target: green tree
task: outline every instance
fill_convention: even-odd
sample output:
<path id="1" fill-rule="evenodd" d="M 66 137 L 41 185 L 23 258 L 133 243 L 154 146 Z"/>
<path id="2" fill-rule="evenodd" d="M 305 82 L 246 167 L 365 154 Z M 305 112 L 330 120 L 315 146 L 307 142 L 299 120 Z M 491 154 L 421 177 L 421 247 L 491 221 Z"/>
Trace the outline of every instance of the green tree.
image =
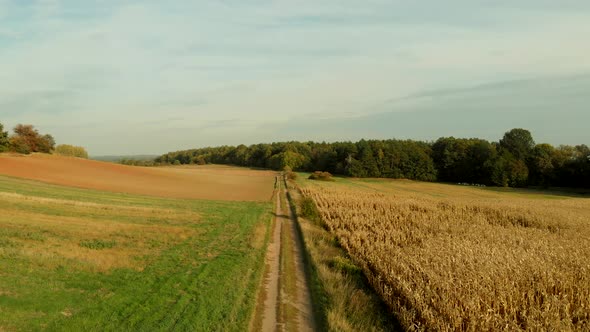
<path id="1" fill-rule="evenodd" d="M 366 168 L 363 165 L 361 161 L 355 159 L 355 158 L 350 157 L 347 159 L 346 170 L 346 175 L 353 177 L 366 177 L 368 176 Z"/>
<path id="2" fill-rule="evenodd" d="M 181 163 L 210 163 L 225 164 L 232 163 L 246 166 L 271 168 L 279 170 L 287 166 L 297 170 L 308 171 L 327 171 L 333 174 L 349 175 L 355 177 L 376 177 L 403 178 L 425 181 L 433 181 L 437 180 L 503 186 L 524 186 L 530 184 L 552 185 L 576 187 L 590 186 L 590 149 L 586 146 L 562 146 L 554 149 L 549 145 L 535 145 L 531 135 L 527 130 L 516 128 L 506 133 L 500 142 L 491 142 L 475 138 L 466 139 L 449 137 L 440 139 L 433 143 L 409 140 L 362 140 L 356 143 L 350 142 L 319 143 L 290 141 L 265 144 L 211 147 L 181 151 L 171 152 L 156 159 L 157 163 L 172 163 L 177 160 Z"/>
<path id="3" fill-rule="evenodd" d="M 51 153 L 55 147 L 55 140 L 52 135 L 47 134 L 38 138 L 38 142 L 37 144 L 38 150 L 37 152 L 47 153 Z"/>
<path id="4" fill-rule="evenodd" d="M 491 176 L 491 183 L 496 186 L 507 187 L 509 186 L 509 181 L 508 172 L 506 171 L 508 160 L 502 156 L 499 157 L 492 161 L 491 164 L 492 171 Z"/>
<path id="5" fill-rule="evenodd" d="M 235 165 L 242 166 L 246 166 L 248 161 L 250 157 L 250 149 L 244 145 L 242 144 L 231 150 L 231 152 L 227 155 L 230 159 L 230 163 Z"/>
<path id="6" fill-rule="evenodd" d="M 526 186 L 528 181 L 529 171 L 527 166 L 524 160 L 516 159 L 512 159 L 508 164 L 508 170 L 509 180 L 510 186 L 515 187 L 522 187 Z"/>
<path id="7" fill-rule="evenodd" d="M 310 163 L 309 168 L 312 170 L 320 170 L 335 173 L 338 162 L 338 156 L 332 144 L 322 143 L 311 143 L 312 147 L 310 155 Z"/>
<path id="8" fill-rule="evenodd" d="M 465 173 L 462 166 L 466 158 L 468 146 L 467 140 L 457 139 L 453 137 L 444 137 L 439 139 L 432 145 L 433 154 L 433 158 L 438 171 L 439 179 L 444 181 L 461 182 L 465 182 L 469 181 L 465 177 Z"/>
<path id="9" fill-rule="evenodd" d="M 547 187 L 551 184 L 555 169 L 553 160 L 555 153 L 554 147 L 549 144 L 537 144 L 531 154 L 528 161 L 529 172 L 530 174 L 529 183 L 535 185 L 539 185 Z"/>
<path id="10" fill-rule="evenodd" d="M 269 163 L 272 169 L 278 170 L 282 170 L 286 167 L 290 167 L 292 169 L 299 169 L 305 162 L 305 157 L 297 152 L 289 151 L 285 151 L 274 155 L 270 158 Z"/>
<path id="11" fill-rule="evenodd" d="M 376 160 L 373 151 L 369 142 L 362 140 L 358 143 L 360 154 L 359 160 L 365 170 L 365 176 L 372 177 L 379 177 L 381 174 Z"/>
<path id="12" fill-rule="evenodd" d="M 192 163 L 193 163 L 197 165 L 205 165 L 207 163 L 205 157 L 202 155 L 198 155 L 194 157 L 193 156 Z"/>
<path id="13" fill-rule="evenodd" d="M 34 151 L 32 151 L 28 141 L 27 141 L 25 137 L 15 135 L 10 137 L 9 143 L 9 147 L 10 151 L 22 154 L 29 154 Z"/>
<path id="14" fill-rule="evenodd" d="M 525 160 L 531 153 L 535 146 L 535 143 L 530 132 L 527 130 L 519 128 L 515 128 L 505 133 L 503 137 L 499 142 L 502 149 L 504 149 L 512 154 L 516 158 L 520 160 Z"/>
<path id="15" fill-rule="evenodd" d="M 269 160 L 272 155 L 271 147 L 267 144 L 257 144 L 249 147 L 250 151 L 251 151 L 250 156 L 248 162 L 248 166 L 259 167 L 267 167 Z"/>
<path id="16" fill-rule="evenodd" d="M 525 162 L 522 160 L 516 158 L 509 152 L 505 151 L 493 162 L 491 180 L 494 185 L 506 187 L 521 187 L 526 185 L 527 183 L 529 172 Z"/>
<path id="17" fill-rule="evenodd" d="M 0 123 L 0 152 L 4 152 L 8 150 L 9 145 L 8 132 L 4 131 L 4 127 L 2 123 Z"/>
<path id="18" fill-rule="evenodd" d="M 337 160 L 334 173 L 339 174 L 350 174 L 349 171 L 353 157 L 358 152 L 357 148 L 355 144 L 351 142 L 338 142 L 332 144 L 336 153 L 336 160 Z"/>
<path id="19" fill-rule="evenodd" d="M 422 181 L 435 181 L 437 177 L 435 165 L 431 156 L 432 152 L 427 143 L 408 140 L 402 142 L 404 160 L 402 160 L 401 166 L 401 170 L 404 178 Z"/>
<path id="20" fill-rule="evenodd" d="M 471 139 L 470 142 L 467 153 L 467 159 L 465 168 L 470 175 L 468 182 L 480 184 L 491 184 L 490 179 L 492 171 L 491 162 L 497 155 L 496 149 L 494 145 L 485 140 L 477 139 Z"/>
<path id="21" fill-rule="evenodd" d="M 579 153 L 578 159 L 577 157 L 576 162 L 577 178 L 580 180 L 576 184 L 577 186 L 586 188 L 590 188 L 590 148 L 585 145 L 579 145 L 575 147 Z"/>

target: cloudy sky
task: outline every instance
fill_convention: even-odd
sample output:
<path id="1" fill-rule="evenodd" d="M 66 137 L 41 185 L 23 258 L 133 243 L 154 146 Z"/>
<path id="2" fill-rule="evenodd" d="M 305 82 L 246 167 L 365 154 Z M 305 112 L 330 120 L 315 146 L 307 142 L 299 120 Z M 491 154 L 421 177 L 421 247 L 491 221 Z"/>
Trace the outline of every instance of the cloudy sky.
<path id="1" fill-rule="evenodd" d="M 355 140 L 361 138 L 409 138 L 430 140 L 442 136 L 477 137 L 496 140 L 513 126 L 530 129 L 537 141 L 558 144 L 590 144 L 590 1 L 545 0 L 493 1 L 462 0 L 434 1 L 361 0 L 313 1 L 246 1 L 0 0 L 0 121 L 8 128 L 20 123 L 33 123 L 41 132 L 53 134 L 58 142 L 86 146 L 92 155 L 161 153 L 173 150 L 214 145 L 267 142 L 282 140 Z"/>

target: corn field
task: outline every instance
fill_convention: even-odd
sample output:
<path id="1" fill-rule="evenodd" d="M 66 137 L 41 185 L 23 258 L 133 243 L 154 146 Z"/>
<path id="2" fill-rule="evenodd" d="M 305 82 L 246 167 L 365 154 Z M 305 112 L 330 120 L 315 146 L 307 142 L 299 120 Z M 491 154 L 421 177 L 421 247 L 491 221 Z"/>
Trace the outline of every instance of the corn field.
<path id="1" fill-rule="evenodd" d="M 468 331 L 527 330 L 590 331 L 590 200 L 581 198 L 545 199 L 497 195 L 490 198 L 473 195 L 435 197 L 411 191 L 383 192 L 340 185 L 314 185 L 303 187 L 302 193 L 314 200 L 324 223 L 363 270 L 370 282 L 407 330 Z"/>

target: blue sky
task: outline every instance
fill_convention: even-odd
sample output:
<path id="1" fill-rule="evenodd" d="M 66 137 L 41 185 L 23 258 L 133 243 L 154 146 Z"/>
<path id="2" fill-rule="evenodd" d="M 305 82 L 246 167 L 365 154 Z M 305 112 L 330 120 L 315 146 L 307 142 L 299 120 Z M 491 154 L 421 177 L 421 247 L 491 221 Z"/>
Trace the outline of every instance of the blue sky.
<path id="1" fill-rule="evenodd" d="M 0 0 L 0 121 L 10 128 L 18 123 L 30 123 L 55 136 L 58 142 L 86 146 L 92 155 L 158 153 L 194 147 L 287 140 L 355 140 L 361 138 L 409 138 L 430 140 L 442 136 L 480 137 L 496 141 L 513 126 L 530 129 L 537 141 L 555 144 L 590 144 L 590 80 L 590 1 L 471 1 L 467 0 L 445 1 L 140 1 Z"/>

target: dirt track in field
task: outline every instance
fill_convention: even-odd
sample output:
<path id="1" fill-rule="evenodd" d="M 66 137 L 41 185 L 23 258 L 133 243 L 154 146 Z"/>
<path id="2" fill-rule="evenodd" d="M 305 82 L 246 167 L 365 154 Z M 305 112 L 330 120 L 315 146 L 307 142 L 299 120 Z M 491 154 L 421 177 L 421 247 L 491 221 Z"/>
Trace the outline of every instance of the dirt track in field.
<path id="1" fill-rule="evenodd" d="M 40 181 L 48 183 L 66 186 L 107 191 L 175 198 L 222 200 L 239 201 L 267 201 L 272 197 L 274 172 L 251 170 L 241 168 L 222 166 L 148 167 L 137 167 L 82 159 L 39 154 L 25 156 L 8 154 L 0 154 L 0 175 L 4 175 Z"/>
<path id="2" fill-rule="evenodd" d="M 279 282 L 280 268 L 281 239 L 282 223 L 278 214 L 281 209 L 279 196 L 277 194 L 275 213 L 276 215 L 271 236 L 271 240 L 267 249 L 266 258 L 266 271 L 263 285 L 264 289 L 263 294 L 264 299 L 262 311 L 258 313 L 262 319 L 262 324 L 259 328 L 263 331 L 274 331 L 278 330 L 279 316 L 278 312 L 280 295 L 280 286 Z"/>
<path id="3" fill-rule="evenodd" d="M 259 292 L 258 306 L 254 315 L 250 330 L 270 332 L 279 331 L 314 331 L 318 330 L 316 325 L 308 280 L 306 276 L 303 256 L 304 252 L 303 241 L 297 231 L 297 221 L 289 206 L 284 206 L 288 201 L 285 196 L 287 191 L 286 184 L 282 179 L 277 178 L 277 184 L 275 216 L 271 239 L 267 251 L 265 276 Z"/>

